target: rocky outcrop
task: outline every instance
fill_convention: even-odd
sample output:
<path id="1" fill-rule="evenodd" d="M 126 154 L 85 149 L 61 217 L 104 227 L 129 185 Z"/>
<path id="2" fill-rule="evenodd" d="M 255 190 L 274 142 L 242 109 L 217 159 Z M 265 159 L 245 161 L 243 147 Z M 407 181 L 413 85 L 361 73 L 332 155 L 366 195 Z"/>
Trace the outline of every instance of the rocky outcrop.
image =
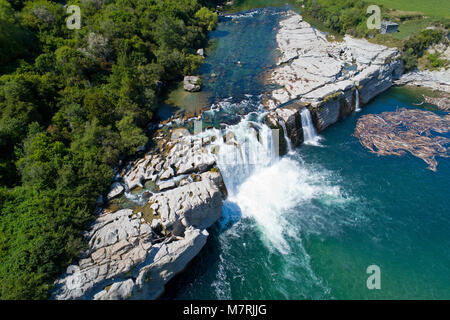
<path id="1" fill-rule="evenodd" d="M 430 89 L 445 92 L 450 92 L 450 72 L 446 70 L 444 71 L 422 71 L 416 70 L 405 74 L 401 76 L 401 78 L 396 81 L 395 84 L 400 85 L 411 85 L 430 88 Z"/>
<path id="2" fill-rule="evenodd" d="M 184 89 L 189 92 L 197 92 L 201 90 L 201 81 L 200 77 L 196 76 L 186 76 L 185 75 L 183 85 L 184 83 Z"/>
<path id="3" fill-rule="evenodd" d="M 125 190 L 124 186 L 119 183 L 115 182 L 111 187 L 111 189 L 107 196 L 107 200 L 110 200 L 114 198 L 123 194 L 124 190 Z"/>
<path id="4" fill-rule="evenodd" d="M 279 144 L 280 148 L 280 155 L 284 155 L 288 152 L 286 143 L 284 140 L 285 133 L 289 139 L 292 147 L 299 146 L 303 141 L 303 131 L 298 129 L 302 127 L 301 116 L 301 109 L 307 106 L 308 104 L 298 102 L 294 102 L 289 105 L 279 108 L 268 113 L 266 117 L 265 121 L 268 126 L 273 129 L 277 129 L 281 131 Z M 283 131 L 286 130 L 286 133 Z"/>
<path id="5" fill-rule="evenodd" d="M 226 193 L 220 172 L 211 169 L 215 164 L 214 157 L 207 152 L 206 148 L 210 142 L 209 138 L 191 136 L 185 129 L 172 130 L 170 138 L 156 133 L 155 140 L 160 148 L 131 163 L 119 174 L 106 198 L 113 204 L 122 199 L 134 201 L 134 205 L 126 209 L 115 208 L 114 205 L 104 208 L 86 234 L 88 246 L 77 263 L 68 267 L 66 272 L 56 283 L 52 297 L 56 299 L 98 299 L 155 298 L 163 292 L 165 283 L 176 274 L 185 268 L 187 264 L 201 249 L 205 243 L 208 235 L 207 229 L 221 217 L 222 204 Z M 151 190 L 146 187 L 150 184 L 155 186 Z M 123 198 L 118 198 L 124 192 Z"/>
<path id="6" fill-rule="evenodd" d="M 392 86 L 393 82 L 404 72 L 398 49 L 373 44 L 363 39 L 355 39 L 349 36 L 345 36 L 343 42 L 329 42 L 325 34 L 315 29 L 303 20 L 301 16 L 293 12 L 289 12 L 287 18 L 280 22 L 280 29 L 277 35 L 277 40 L 281 56 L 268 81 L 281 87 L 271 92 L 265 104 L 269 110 L 284 109 L 294 101 L 309 103 L 317 129 L 322 130 L 334 123 L 344 116 L 355 110 L 356 100 L 356 90 L 358 90 L 360 105 L 366 104 L 377 95 Z"/>

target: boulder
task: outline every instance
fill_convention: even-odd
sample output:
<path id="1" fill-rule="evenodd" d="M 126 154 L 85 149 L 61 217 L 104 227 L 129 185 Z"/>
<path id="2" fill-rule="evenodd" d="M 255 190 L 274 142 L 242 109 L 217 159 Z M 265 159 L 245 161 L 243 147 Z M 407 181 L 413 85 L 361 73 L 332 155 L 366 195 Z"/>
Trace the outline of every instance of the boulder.
<path id="1" fill-rule="evenodd" d="M 109 290 L 103 290 L 95 295 L 94 294 L 94 299 L 97 300 L 112 300 L 125 299 L 131 296 L 133 289 L 135 285 L 133 279 L 129 279 L 124 281 L 113 283 L 110 288 L 107 289 Z"/>
<path id="2" fill-rule="evenodd" d="M 197 50 L 197 55 L 199 55 L 203 57 L 205 57 L 205 53 L 203 48 L 201 48 Z"/>
<path id="3" fill-rule="evenodd" d="M 125 189 L 123 185 L 117 182 L 115 182 L 111 187 L 111 189 L 107 196 L 107 199 L 110 200 L 118 196 L 119 196 L 123 193 Z"/>
<path id="4" fill-rule="evenodd" d="M 196 76 L 185 76 L 184 79 L 184 89 L 189 92 L 197 92 L 201 90 L 201 81 L 200 77 Z"/>

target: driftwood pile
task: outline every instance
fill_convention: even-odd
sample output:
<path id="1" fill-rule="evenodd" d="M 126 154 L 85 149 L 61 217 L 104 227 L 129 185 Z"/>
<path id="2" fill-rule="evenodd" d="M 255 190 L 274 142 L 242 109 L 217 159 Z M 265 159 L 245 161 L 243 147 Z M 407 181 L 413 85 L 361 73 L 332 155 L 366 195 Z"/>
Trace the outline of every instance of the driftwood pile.
<path id="1" fill-rule="evenodd" d="M 372 114 L 363 116 L 358 120 L 354 134 L 359 140 L 361 144 L 371 152 L 384 156 L 389 155 L 395 155 L 400 156 L 408 152 L 417 157 L 425 161 L 428 165 L 428 169 L 436 171 L 437 165 L 436 156 L 446 157 L 450 157 L 450 139 L 444 136 L 437 134 L 444 134 L 450 131 L 450 115 L 442 117 L 432 112 L 417 109 L 413 110 L 401 108 L 395 112 L 386 112 L 379 114 Z"/>

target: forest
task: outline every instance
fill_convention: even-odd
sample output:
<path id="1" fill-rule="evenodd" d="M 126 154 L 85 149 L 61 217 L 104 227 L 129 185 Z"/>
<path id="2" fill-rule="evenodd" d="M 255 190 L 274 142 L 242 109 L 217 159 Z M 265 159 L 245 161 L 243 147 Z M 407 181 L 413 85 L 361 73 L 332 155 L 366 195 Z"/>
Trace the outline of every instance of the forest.
<path id="1" fill-rule="evenodd" d="M 92 220 L 99 195 L 105 193 L 121 161 L 132 156 L 148 143 L 147 127 L 156 120 L 158 99 L 164 89 L 187 74 L 193 74 L 203 59 L 195 52 L 206 45 L 208 31 L 213 30 L 218 22 L 218 15 L 213 11 L 215 0 L 81 0 L 59 1 L 37 0 L 0 0 L 0 239 L 0 299 L 47 299 L 54 281 L 79 254 L 85 246 L 82 234 Z M 66 24 L 68 5 L 78 5 L 81 10 L 81 29 L 69 29 Z"/>

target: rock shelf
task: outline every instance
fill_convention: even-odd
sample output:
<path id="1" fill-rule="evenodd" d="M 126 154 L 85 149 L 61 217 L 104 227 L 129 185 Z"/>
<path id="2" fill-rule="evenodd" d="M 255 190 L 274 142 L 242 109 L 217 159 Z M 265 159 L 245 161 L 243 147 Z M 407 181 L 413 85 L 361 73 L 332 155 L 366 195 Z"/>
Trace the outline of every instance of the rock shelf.
<path id="1" fill-rule="evenodd" d="M 425 102 L 436 105 L 438 108 L 444 111 L 449 112 L 450 110 L 450 94 L 446 93 L 443 93 L 441 96 L 437 97 L 430 97 L 423 95 Z"/>
<path id="2" fill-rule="evenodd" d="M 155 134 L 154 139 L 157 148 L 149 152 L 143 157 L 132 162 L 119 173 L 106 198 L 110 202 L 120 197 L 136 197 L 135 191 L 144 188 L 149 182 L 155 186 L 154 191 L 145 190 L 146 197 L 140 199 L 141 205 L 135 205 L 135 211 L 131 208 L 122 209 L 105 206 L 86 234 L 89 246 L 82 254 L 78 262 L 68 267 L 66 272 L 55 284 L 55 289 L 52 295 L 53 299 L 123 299 L 133 297 L 157 298 L 163 291 L 165 283 L 186 267 L 187 263 L 201 250 L 208 236 L 206 229 L 220 218 L 222 205 L 226 192 L 220 173 L 215 168 L 215 158 L 206 150 L 210 142 L 208 137 L 193 136 L 185 129 L 172 129 L 168 135 L 161 132 Z"/>

